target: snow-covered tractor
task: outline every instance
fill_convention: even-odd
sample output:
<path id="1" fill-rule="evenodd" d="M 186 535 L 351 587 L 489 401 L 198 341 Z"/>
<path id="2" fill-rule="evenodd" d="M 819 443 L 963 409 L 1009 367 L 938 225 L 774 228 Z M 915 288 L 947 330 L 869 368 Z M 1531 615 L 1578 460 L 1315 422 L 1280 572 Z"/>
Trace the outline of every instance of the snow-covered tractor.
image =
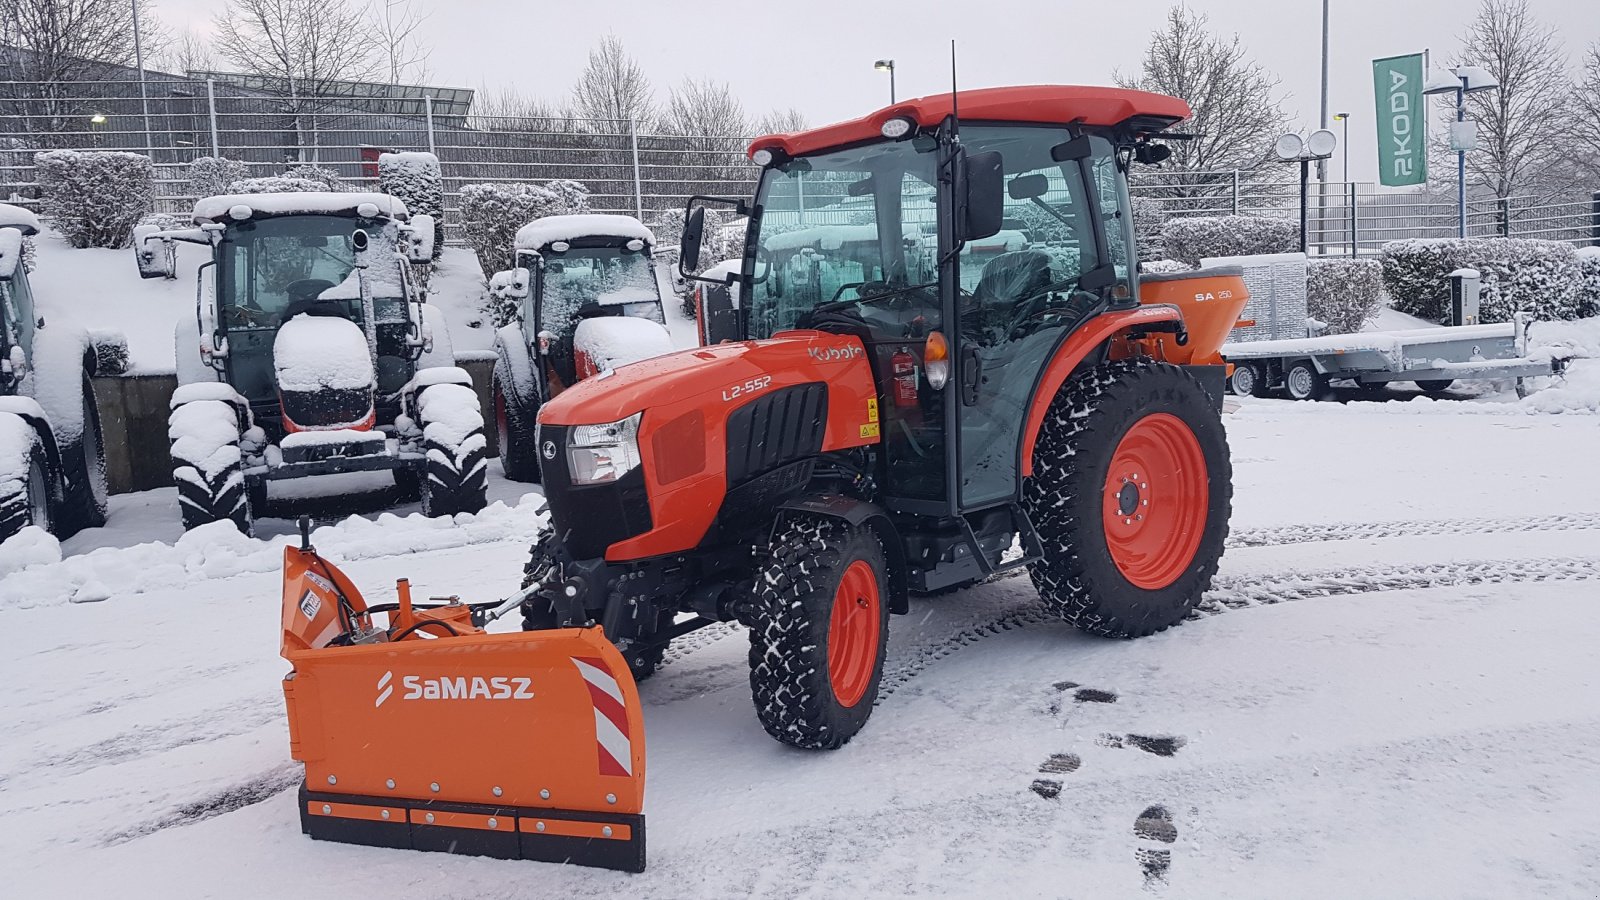
<path id="1" fill-rule="evenodd" d="M 540 407 L 571 385 L 599 373 L 671 351 L 671 338 L 665 324 L 660 277 L 655 259 L 653 234 L 634 217 L 611 214 L 586 214 L 543 217 L 520 228 L 515 239 L 517 268 L 494 274 L 490 289 L 519 306 L 517 320 L 501 328 L 494 339 L 497 358 L 493 379 L 493 399 L 502 465 L 507 479 L 537 483 L 540 473 L 535 425 Z"/>
<path id="2" fill-rule="evenodd" d="M 179 386 L 172 397 L 169 431 L 172 464 L 185 528 L 228 519 L 247 532 L 273 499 L 268 486 L 295 478 L 390 470 L 402 495 L 419 495 L 425 515 L 477 512 L 485 502 L 486 468 L 482 414 L 468 374 L 454 365 L 447 327 L 439 311 L 424 303 L 410 267 L 430 260 L 433 240 L 432 217 L 409 217 L 401 201 L 379 193 L 300 193 L 217 196 L 197 201 L 191 228 L 160 231 L 143 225 L 135 234 L 135 251 L 143 277 L 175 277 L 175 240 L 209 245 L 213 258 L 200 269 L 196 316 L 178 323 L 175 340 Z M 297 497 L 343 493 L 335 483 L 281 491 Z"/>
<path id="3" fill-rule="evenodd" d="M 91 377 L 120 372 L 126 361 L 126 344 L 114 336 L 94 336 L 46 314 L 48 307 L 33 295 L 23 261 L 24 238 L 41 230 L 32 211 L 0 203 L 0 542 L 32 524 L 62 537 L 106 522 L 106 485 L 103 444 Z"/>

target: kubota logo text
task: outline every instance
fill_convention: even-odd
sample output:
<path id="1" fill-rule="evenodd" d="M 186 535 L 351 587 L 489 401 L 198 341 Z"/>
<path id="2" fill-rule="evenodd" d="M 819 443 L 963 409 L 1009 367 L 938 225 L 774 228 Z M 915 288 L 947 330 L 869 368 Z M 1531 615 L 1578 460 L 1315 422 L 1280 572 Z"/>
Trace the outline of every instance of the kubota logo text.
<path id="1" fill-rule="evenodd" d="M 535 695 L 531 689 L 531 678 L 508 676 L 465 676 L 432 678 L 415 675 L 402 675 L 399 682 L 404 689 L 401 700 L 522 700 L 533 699 Z M 374 707 L 381 707 L 394 693 L 394 672 L 388 671 L 377 682 L 378 692 Z"/>

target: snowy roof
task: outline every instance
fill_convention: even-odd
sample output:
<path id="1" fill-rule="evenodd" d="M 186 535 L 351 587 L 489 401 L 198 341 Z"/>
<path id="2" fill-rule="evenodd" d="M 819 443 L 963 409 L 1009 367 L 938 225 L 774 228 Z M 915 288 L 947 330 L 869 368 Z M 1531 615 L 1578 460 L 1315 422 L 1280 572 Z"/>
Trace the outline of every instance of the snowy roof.
<path id="1" fill-rule="evenodd" d="M 35 234 L 41 230 L 41 225 L 36 215 L 31 211 L 25 208 L 10 204 L 0 203 L 0 228 L 10 227 L 20 229 L 23 234 Z"/>
<path id="2" fill-rule="evenodd" d="M 777 234 L 766 239 L 764 243 L 767 250 L 775 252 L 815 246 L 823 250 L 837 250 L 845 244 L 878 240 L 878 227 L 873 224 L 855 224 L 851 225 L 820 225 Z M 906 237 L 920 236 L 920 230 L 915 224 L 904 224 L 902 234 Z"/>
<path id="3" fill-rule="evenodd" d="M 515 249 L 537 251 L 557 241 L 569 241 L 589 237 L 610 237 L 642 240 L 647 246 L 654 245 L 654 234 L 637 219 L 631 216 L 616 214 L 576 214 L 544 217 L 522 226 L 515 236 Z"/>
<path id="4" fill-rule="evenodd" d="M 370 203 L 377 207 L 379 215 L 400 219 L 408 218 L 408 212 L 403 202 L 391 195 L 369 192 L 287 192 L 270 194 L 237 194 L 208 197 L 196 202 L 193 213 L 195 223 L 225 221 L 229 219 L 229 210 L 240 205 L 250 207 L 254 217 L 263 217 L 302 214 L 319 214 L 355 216 L 360 205 Z"/>

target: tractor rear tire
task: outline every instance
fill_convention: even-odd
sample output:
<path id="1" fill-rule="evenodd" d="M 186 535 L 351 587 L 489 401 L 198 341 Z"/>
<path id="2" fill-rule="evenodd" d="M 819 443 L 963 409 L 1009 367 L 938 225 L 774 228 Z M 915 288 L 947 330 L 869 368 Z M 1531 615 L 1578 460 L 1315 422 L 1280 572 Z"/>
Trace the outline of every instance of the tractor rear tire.
<path id="1" fill-rule="evenodd" d="M 866 723 L 879 691 L 888 632 L 888 591 L 884 550 L 873 532 L 830 519 L 796 515 L 786 520 L 775 534 L 754 582 L 754 605 L 750 630 L 750 680 L 756 713 L 766 731 L 778 741 L 804 749 L 837 749 L 849 741 Z"/>
<path id="2" fill-rule="evenodd" d="M 231 521 L 242 534 L 252 534 L 253 516 L 242 468 L 241 435 L 238 430 L 238 414 L 230 404 L 217 400 L 197 400 L 177 406 L 169 419 L 169 427 L 182 423 L 175 434 L 169 430 L 171 461 L 184 528 L 188 530 L 217 521 Z M 232 440 L 218 440 L 231 428 L 233 432 Z M 195 430 L 204 421 L 205 430 Z"/>
<path id="3" fill-rule="evenodd" d="M 478 399 L 470 387 L 452 383 L 441 383 L 424 388 L 417 400 L 418 426 L 423 432 L 422 448 L 426 457 L 421 480 L 421 504 L 424 515 L 430 517 L 447 517 L 462 513 L 478 513 L 486 505 L 486 442 Z M 436 423 L 444 427 L 429 428 Z"/>
<path id="4" fill-rule="evenodd" d="M 536 410 L 526 410 L 509 387 L 510 375 L 504 363 L 498 362 L 492 377 L 492 398 L 497 430 L 499 456 L 504 475 L 508 480 L 526 483 L 539 483 L 541 475 L 536 425 Z"/>
<path id="5" fill-rule="evenodd" d="M 541 584 L 560 580 L 558 567 L 552 547 L 554 533 L 546 529 L 531 547 L 529 559 L 524 568 L 523 589 Z M 632 648 L 624 654 L 635 682 L 642 681 L 653 675 L 664 658 L 667 644 L 663 643 L 645 648 Z M 563 626 L 549 601 L 536 597 L 523 603 L 523 631 L 547 630 Z M 673 623 L 673 613 L 669 610 L 662 610 L 658 615 L 657 628 Z M 592 617 L 597 621 L 600 617 L 600 610 L 595 610 Z"/>
<path id="6" fill-rule="evenodd" d="M 61 520 L 63 534 L 73 534 L 85 528 L 105 526 L 107 517 L 107 487 L 104 450 L 101 429 L 92 381 L 86 372 L 83 376 L 82 394 L 83 412 L 81 435 L 77 441 L 61 447 L 62 467 L 67 476 Z"/>
<path id="7" fill-rule="evenodd" d="M 56 532 L 50 493 L 50 471 L 44 449 L 30 427 L 19 422 L 22 428 L 33 441 L 28 467 L 22 479 L 0 482 L 0 544 L 31 524 L 53 534 Z"/>
<path id="8" fill-rule="evenodd" d="M 1228 530 L 1232 493 L 1230 456 L 1220 415 L 1202 384 L 1181 367 L 1159 363 L 1113 362 L 1076 375 L 1058 392 L 1036 442 L 1034 473 L 1024 486 L 1024 504 L 1043 545 L 1043 557 L 1028 568 L 1047 609 L 1083 631 L 1108 637 L 1137 637 L 1159 632 L 1183 620 L 1195 607 L 1216 572 Z"/>

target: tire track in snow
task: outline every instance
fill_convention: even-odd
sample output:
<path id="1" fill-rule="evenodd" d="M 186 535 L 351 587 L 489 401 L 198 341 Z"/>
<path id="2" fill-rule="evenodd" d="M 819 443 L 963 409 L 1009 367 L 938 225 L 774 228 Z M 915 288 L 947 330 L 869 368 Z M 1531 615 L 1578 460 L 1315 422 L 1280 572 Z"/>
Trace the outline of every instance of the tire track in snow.
<path id="1" fill-rule="evenodd" d="M 1227 539 L 1227 548 L 1249 548 L 1301 543 L 1450 534 L 1508 533 L 1600 529 L 1600 513 L 1568 513 L 1554 515 L 1505 518 L 1476 518 L 1378 522 L 1357 522 L 1279 526 L 1235 530 Z"/>
<path id="2" fill-rule="evenodd" d="M 1213 585 L 1188 618 L 1193 620 L 1233 610 L 1319 597 L 1489 584 L 1592 580 L 1600 579 L 1600 558 L 1560 558 L 1472 561 L 1424 565 L 1351 567 L 1315 572 L 1213 578 Z M 961 649 L 994 635 L 1058 620 L 1042 608 L 1031 604 L 970 625 L 945 638 L 903 651 L 885 665 L 876 704 L 883 701 L 935 663 Z"/>
<path id="3" fill-rule="evenodd" d="M 102 842 L 107 847 L 138 839 L 168 828 L 190 825 L 265 801 L 285 791 L 298 787 L 302 780 L 303 770 L 298 763 L 276 768 L 239 783 L 178 806 L 159 816 L 125 830 L 107 835 Z"/>

